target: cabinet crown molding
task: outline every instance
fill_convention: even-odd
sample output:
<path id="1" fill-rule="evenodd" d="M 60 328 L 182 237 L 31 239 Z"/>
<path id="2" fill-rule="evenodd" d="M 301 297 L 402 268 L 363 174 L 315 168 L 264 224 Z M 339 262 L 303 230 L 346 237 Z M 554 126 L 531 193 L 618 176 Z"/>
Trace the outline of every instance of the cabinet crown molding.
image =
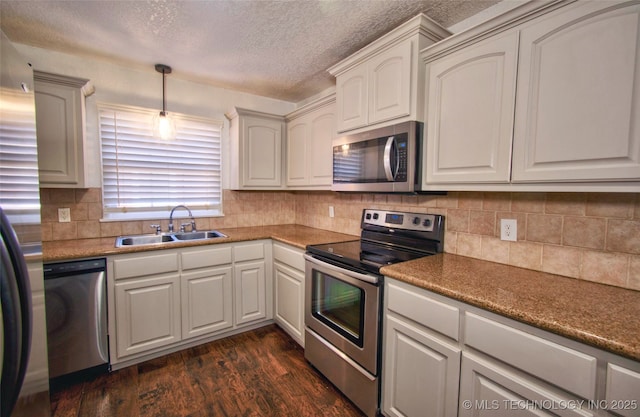
<path id="1" fill-rule="evenodd" d="M 421 35 L 430 41 L 437 42 L 451 35 L 451 33 L 426 15 L 422 13 L 413 18 L 372 42 L 343 60 L 326 70 L 335 77 L 356 65 L 370 58 L 399 43 L 417 35 Z"/>
<path id="2" fill-rule="evenodd" d="M 284 122 L 284 116 L 267 113 L 238 107 L 234 107 L 225 113 L 225 117 L 229 120 L 235 119 L 239 116 L 256 116 L 270 118 L 280 121 Z"/>
<path id="3" fill-rule="evenodd" d="M 285 116 L 287 123 L 294 119 L 314 111 L 319 108 L 324 106 L 331 105 L 335 104 L 337 94 L 333 93 L 329 95 L 310 102 L 290 113 Z"/>
<path id="4" fill-rule="evenodd" d="M 546 0 L 544 1 L 532 0 L 478 24 L 466 30 L 456 33 L 449 37 L 432 45 L 426 47 L 419 52 L 423 63 L 427 63 L 445 55 L 519 25 L 558 8 L 563 7 L 578 0 Z"/>

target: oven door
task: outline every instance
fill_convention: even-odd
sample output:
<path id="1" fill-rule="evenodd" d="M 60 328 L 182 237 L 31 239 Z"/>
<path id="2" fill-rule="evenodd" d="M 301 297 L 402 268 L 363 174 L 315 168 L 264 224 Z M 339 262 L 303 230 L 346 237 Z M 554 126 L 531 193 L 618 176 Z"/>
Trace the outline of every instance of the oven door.
<path id="1" fill-rule="evenodd" d="M 376 377 L 378 370 L 378 342 L 380 326 L 381 276 L 359 273 L 338 267 L 306 254 L 305 290 L 305 325 Z"/>

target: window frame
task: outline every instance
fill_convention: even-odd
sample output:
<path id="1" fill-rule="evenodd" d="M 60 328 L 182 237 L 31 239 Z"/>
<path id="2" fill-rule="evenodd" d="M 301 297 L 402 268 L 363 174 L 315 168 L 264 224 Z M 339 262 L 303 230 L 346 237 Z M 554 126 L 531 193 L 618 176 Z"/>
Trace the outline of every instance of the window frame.
<path id="1" fill-rule="evenodd" d="M 111 112 L 116 115 L 125 113 L 129 115 L 136 114 L 141 117 L 134 122 L 139 124 L 139 129 L 145 129 L 148 125 L 148 134 L 144 135 L 138 134 L 139 137 L 148 142 L 157 140 L 163 147 L 175 145 L 175 142 L 156 139 L 153 136 L 152 120 L 158 111 L 153 109 L 102 102 L 97 104 L 97 118 L 99 142 L 102 201 L 102 221 L 117 221 L 166 219 L 172 208 L 178 205 L 185 205 L 190 208 L 194 217 L 216 217 L 223 216 L 223 167 L 222 156 L 224 123 L 219 120 L 171 112 L 171 117 L 175 119 L 177 136 L 181 136 L 185 123 L 192 127 L 204 124 L 217 133 L 217 139 L 214 134 L 213 152 L 218 155 L 217 173 L 213 182 L 215 189 L 211 192 L 218 197 L 218 201 L 214 201 L 213 204 L 199 204 L 187 201 L 173 201 L 156 205 L 150 201 L 148 206 L 141 207 L 125 206 L 116 207 L 108 205 L 111 198 L 106 197 L 106 193 L 111 192 L 105 185 L 105 163 L 104 154 L 105 150 L 104 137 L 107 133 L 103 129 L 103 116 L 103 112 Z"/>

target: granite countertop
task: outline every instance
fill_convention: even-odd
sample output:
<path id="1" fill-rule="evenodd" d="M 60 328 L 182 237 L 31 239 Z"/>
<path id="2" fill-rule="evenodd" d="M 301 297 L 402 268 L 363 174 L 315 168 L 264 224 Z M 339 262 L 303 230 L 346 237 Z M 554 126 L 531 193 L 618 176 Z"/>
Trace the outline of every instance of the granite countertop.
<path id="1" fill-rule="evenodd" d="M 640 292 L 466 257 L 450 254 L 439 254 L 423 258 L 383 267 L 381 272 L 385 275 L 469 304 L 578 341 L 636 360 L 640 362 Z M 210 240 L 177 242 L 115 248 L 115 237 L 63 241 L 43 242 L 42 249 L 44 262 L 141 252 L 155 250 L 265 239 L 273 239 L 303 249 L 310 244 L 329 243 L 359 239 L 359 236 L 339 233 L 298 225 L 269 226 L 217 229 L 229 237 Z"/>
<path id="2" fill-rule="evenodd" d="M 42 242 L 43 262 L 52 262 L 73 259 L 141 252 L 156 250 L 246 241 L 265 239 L 273 239 L 303 249 L 310 244 L 332 243 L 359 239 L 359 236 L 344 234 L 298 225 L 279 225 L 275 226 L 267 226 L 217 229 L 228 237 L 209 240 L 189 241 L 144 245 L 115 248 L 115 237 Z"/>
<path id="3" fill-rule="evenodd" d="M 383 267 L 381 271 L 384 275 L 522 322 L 640 362 L 640 292 L 491 262 L 450 254 L 439 254 L 432 256 Z"/>

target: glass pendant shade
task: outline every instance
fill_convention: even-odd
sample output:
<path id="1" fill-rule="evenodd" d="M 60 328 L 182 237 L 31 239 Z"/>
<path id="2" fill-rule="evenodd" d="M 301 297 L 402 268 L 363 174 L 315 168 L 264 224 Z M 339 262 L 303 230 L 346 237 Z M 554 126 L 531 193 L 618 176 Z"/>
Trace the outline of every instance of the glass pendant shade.
<path id="1" fill-rule="evenodd" d="M 176 137 L 175 123 L 174 119 L 167 114 L 167 113 L 163 111 L 154 117 L 153 123 L 154 131 L 154 136 L 163 140 L 172 140 Z"/>

